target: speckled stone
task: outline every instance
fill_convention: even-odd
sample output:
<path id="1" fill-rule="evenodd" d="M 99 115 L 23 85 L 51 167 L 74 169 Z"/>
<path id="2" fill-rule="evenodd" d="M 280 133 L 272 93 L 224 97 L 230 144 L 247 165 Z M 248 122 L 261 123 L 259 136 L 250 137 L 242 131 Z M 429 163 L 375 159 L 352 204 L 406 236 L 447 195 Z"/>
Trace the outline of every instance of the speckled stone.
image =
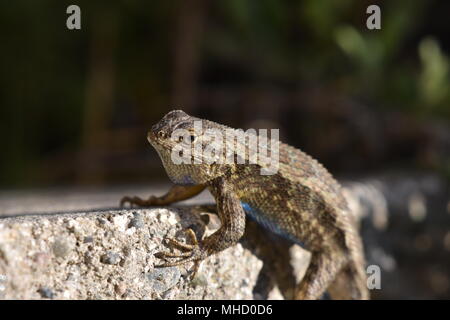
<path id="1" fill-rule="evenodd" d="M 0 298 L 5 299 L 253 299 L 252 291 L 263 263 L 240 244 L 204 261 L 198 275 L 204 278 L 203 285 L 195 285 L 187 280 L 190 266 L 185 266 L 166 268 L 155 268 L 161 261 L 154 256 L 155 252 L 168 250 L 163 241 L 165 237 L 182 236 L 181 229 L 195 225 L 199 230 L 206 229 L 201 220 L 187 208 L 183 209 L 154 208 L 156 209 L 111 210 L 65 214 L 35 215 L 0 218 L 0 275 L 2 276 Z M 241 286 L 242 278 L 248 279 L 245 285 Z"/>

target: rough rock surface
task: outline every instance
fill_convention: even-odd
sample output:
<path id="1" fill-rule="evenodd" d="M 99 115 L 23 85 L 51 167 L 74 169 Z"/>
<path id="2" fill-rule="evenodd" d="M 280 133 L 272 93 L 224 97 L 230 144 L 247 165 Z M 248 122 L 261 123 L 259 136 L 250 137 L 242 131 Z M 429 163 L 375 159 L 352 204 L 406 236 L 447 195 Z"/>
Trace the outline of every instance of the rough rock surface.
<path id="1" fill-rule="evenodd" d="M 202 213 L 194 205 L 162 208 L 140 209 L 117 209 L 117 202 L 121 195 L 134 193 L 144 195 L 155 191 L 144 190 L 83 192 L 64 191 L 0 193 L 0 298 L 5 299 L 263 299 L 278 299 L 283 297 L 277 285 L 269 275 L 272 271 L 263 269 L 264 245 L 260 246 L 256 237 L 248 236 L 239 244 L 205 260 L 193 282 L 188 279 L 192 265 L 164 268 L 154 267 L 162 262 L 153 255 L 159 251 L 168 250 L 163 238 L 172 237 L 189 242 L 182 229 L 192 228 L 199 238 L 217 230 L 220 225 L 216 216 Z M 297 269 L 306 267 L 305 253 L 299 248 L 291 249 L 300 254 L 300 259 L 296 259 Z M 210 200 L 207 195 L 202 195 L 199 200 Z M 287 292 L 293 288 L 282 287 L 281 291 Z M 116 209 L 99 209 L 99 206 L 111 207 Z M 250 223 L 248 229 L 257 228 Z"/>
<path id="2" fill-rule="evenodd" d="M 253 299 L 252 290 L 262 263 L 240 244 L 212 257 L 203 263 L 200 272 L 192 283 L 186 280 L 189 273 L 185 267 L 154 268 L 160 262 L 153 254 L 162 250 L 167 250 L 162 241 L 165 236 L 183 238 L 182 226 L 200 230 L 203 226 L 199 219 L 182 209 L 160 209 L 111 211 L 60 215 L 50 215 L 7 218 L 0 220 L 0 271 L 3 281 L 2 299 L 36 299 L 45 298 L 68 299 L 117 299 L 121 298 L 138 299 Z"/>

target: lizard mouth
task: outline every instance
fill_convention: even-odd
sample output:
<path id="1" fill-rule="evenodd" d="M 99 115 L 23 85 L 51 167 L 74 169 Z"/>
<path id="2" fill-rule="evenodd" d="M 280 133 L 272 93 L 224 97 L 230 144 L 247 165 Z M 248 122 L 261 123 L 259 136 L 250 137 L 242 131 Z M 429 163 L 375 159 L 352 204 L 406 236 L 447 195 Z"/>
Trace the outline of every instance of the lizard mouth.
<path id="1" fill-rule="evenodd" d="M 163 144 L 159 141 L 158 140 L 155 134 L 151 131 L 150 130 L 147 134 L 147 139 L 150 144 L 155 147 L 160 145 Z"/>
<path id="2" fill-rule="evenodd" d="M 155 135 L 150 131 L 148 131 L 147 136 L 147 138 L 148 142 L 152 143 L 155 139 Z"/>

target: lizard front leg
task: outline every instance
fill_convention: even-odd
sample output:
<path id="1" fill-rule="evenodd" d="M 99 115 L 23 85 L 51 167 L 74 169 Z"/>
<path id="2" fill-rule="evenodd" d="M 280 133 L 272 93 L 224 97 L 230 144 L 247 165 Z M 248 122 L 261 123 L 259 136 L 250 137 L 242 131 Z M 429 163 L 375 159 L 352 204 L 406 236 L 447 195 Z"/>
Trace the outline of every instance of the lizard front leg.
<path id="1" fill-rule="evenodd" d="M 163 252 L 157 253 L 157 256 L 166 260 L 172 258 L 179 258 L 179 260 L 174 262 L 166 262 L 159 267 L 169 267 L 184 264 L 190 262 L 194 262 L 194 269 L 191 277 L 193 278 L 198 270 L 200 264 L 202 260 L 211 255 L 219 252 L 237 243 L 239 239 L 243 236 L 245 229 L 245 214 L 239 199 L 229 184 L 222 178 L 218 178 L 207 185 L 216 200 L 217 210 L 218 215 L 221 221 L 221 227 L 213 234 L 201 241 L 197 241 L 195 234 L 190 229 L 189 233 L 192 239 L 193 245 L 187 245 L 179 242 L 173 239 L 169 239 L 169 245 L 185 251 L 181 253 L 177 254 L 169 252 Z"/>
<path id="2" fill-rule="evenodd" d="M 124 206 L 128 202 L 130 205 L 143 206 L 168 205 L 177 202 L 191 198 L 203 191 L 207 187 L 204 185 L 197 185 L 189 186 L 177 185 L 173 185 L 166 194 L 160 197 L 151 196 L 147 199 L 142 199 L 138 197 L 130 197 L 126 196 L 122 198 L 120 202 L 120 206 Z"/>

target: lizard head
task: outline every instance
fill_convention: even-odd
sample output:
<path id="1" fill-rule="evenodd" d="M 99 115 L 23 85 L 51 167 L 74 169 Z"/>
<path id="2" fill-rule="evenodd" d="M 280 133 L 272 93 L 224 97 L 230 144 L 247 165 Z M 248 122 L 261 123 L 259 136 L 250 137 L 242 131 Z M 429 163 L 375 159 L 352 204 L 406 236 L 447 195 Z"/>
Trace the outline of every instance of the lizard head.
<path id="1" fill-rule="evenodd" d="M 151 129 L 148 133 L 147 138 L 149 142 L 157 151 L 162 161 L 166 171 L 169 177 L 174 183 L 186 185 L 193 184 L 202 184 L 224 174 L 228 167 L 211 160 L 211 155 L 204 150 L 215 144 L 210 133 L 215 130 L 221 134 L 226 127 L 208 120 L 204 120 L 191 116 L 180 110 L 173 110 L 168 113 L 156 124 Z"/>

